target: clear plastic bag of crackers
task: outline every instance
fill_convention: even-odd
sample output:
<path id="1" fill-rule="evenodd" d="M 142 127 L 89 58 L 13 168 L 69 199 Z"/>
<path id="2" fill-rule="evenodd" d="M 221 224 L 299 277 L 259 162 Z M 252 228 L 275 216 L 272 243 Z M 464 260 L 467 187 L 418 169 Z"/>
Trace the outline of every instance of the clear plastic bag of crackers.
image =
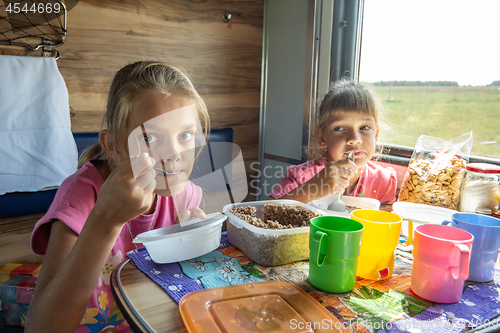
<path id="1" fill-rule="evenodd" d="M 398 196 L 398 201 L 403 201 L 442 207 L 450 209 L 457 210 L 460 196 L 460 190 L 465 174 L 473 139 L 472 130 L 471 132 L 460 136 L 448 141 L 440 138 L 422 135 L 417 140 L 401 189 Z"/>

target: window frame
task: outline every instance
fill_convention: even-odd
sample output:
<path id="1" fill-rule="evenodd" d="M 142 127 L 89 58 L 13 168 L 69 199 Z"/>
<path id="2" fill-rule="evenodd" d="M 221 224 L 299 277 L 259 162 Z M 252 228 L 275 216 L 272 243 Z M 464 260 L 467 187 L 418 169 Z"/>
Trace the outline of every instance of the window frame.
<path id="1" fill-rule="evenodd" d="M 378 153 L 373 156 L 378 161 L 396 165 L 408 166 L 412 155 L 414 151 L 414 147 L 405 146 L 394 144 L 378 144 L 377 147 L 381 147 L 383 153 Z M 470 163 L 486 163 L 498 165 L 500 166 L 500 158 L 490 157 L 470 154 L 468 157 Z"/>

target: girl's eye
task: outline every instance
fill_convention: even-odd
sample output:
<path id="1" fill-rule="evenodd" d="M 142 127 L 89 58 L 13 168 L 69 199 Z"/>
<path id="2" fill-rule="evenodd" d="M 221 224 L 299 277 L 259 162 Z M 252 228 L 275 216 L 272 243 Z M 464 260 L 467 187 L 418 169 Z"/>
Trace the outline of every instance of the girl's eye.
<path id="1" fill-rule="evenodd" d="M 187 131 L 188 132 L 184 132 L 179 135 L 179 139 L 183 141 L 187 141 L 191 140 L 191 139 L 193 136 L 193 132 Z"/>
<path id="2" fill-rule="evenodd" d="M 343 131 L 344 129 L 345 128 L 341 126 L 337 126 L 336 128 L 335 126 L 333 130 L 336 131 Z"/>
<path id="3" fill-rule="evenodd" d="M 158 139 L 155 135 L 151 134 L 143 134 L 142 139 L 144 142 L 149 144 L 158 141 Z"/>
<path id="4" fill-rule="evenodd" d="M 370 130 L 372 128 L 370 126 L 366 125 L 364 126 L 363 126 L 359 129 L 365 131 L 367 130 Z"/>

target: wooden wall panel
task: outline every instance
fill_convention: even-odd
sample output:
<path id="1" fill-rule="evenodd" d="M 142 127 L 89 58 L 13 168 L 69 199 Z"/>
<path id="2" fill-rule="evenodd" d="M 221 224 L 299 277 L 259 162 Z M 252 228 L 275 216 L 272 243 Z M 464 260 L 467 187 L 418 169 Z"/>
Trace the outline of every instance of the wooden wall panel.
<path id="1" fill-rule="evenodd" d="M 262 25 L 263 1 L 165 1 L 157 0 L 144 2 L 126 1 L 81 1 L 69 12 L 67 41 L 61 48 L 60 70 L 66 80 L 70 94 L 70 104 L 75 114 L 75 119 L 81 116 L 80 112 L 100 111 L 104 110 L 110 82 L 115 72 L 129 62 L 146 59 L 159 59 L 184 68 L 189 75 L 211 111 L 227 113 L 223 108 L 225 103 L 229 103 L 234 109 L 228 111 L 238 113 L 238 108 L 252 104 L 254 121 L 259 117 L 261 55 L 262 49 Z M 96 130 L 101 125 L 99 121 L 80 128 L 75 121 L 74 132 Z M 232 13 L 232 19 L 229 24 L 221 21 L 224 9 Z M 241 99 L 242 94 L 249 94 L 252 98 Z M 221 127 L 215 121 L 212 127 Z"/>

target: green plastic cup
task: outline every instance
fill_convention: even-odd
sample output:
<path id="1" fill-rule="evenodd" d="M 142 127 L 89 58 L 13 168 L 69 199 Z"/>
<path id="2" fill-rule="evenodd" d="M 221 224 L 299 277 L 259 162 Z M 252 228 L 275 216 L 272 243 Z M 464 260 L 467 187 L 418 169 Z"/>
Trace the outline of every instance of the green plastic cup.
<path id="1" fill-rule="evenodd" d="M 310 249 L 309 270 L 309 283 L 316 288 L 327 292 L 336 293 L 342 293 L 347 292 L 353 289 L 355 283 L 358 257 L 360 252 L 361 238 L 364 227 L 361 223 L 347 218 L 332 216 L 322 216 L 311 219 L 310 224 L 309 249 Z"/>

